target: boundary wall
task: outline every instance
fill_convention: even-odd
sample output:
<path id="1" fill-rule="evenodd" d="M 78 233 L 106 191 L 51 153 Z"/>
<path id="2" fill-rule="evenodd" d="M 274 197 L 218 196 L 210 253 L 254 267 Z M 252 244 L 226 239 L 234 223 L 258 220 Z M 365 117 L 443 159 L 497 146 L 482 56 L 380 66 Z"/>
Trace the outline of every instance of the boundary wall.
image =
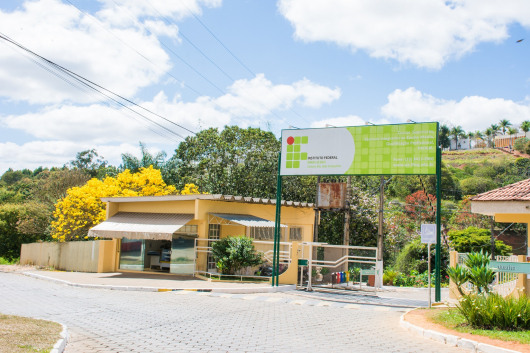
<path id="1" fill-rule="evenodd" d="M 51 267 L 58 270 L 82 272 L 114 272 L 116 268 L 116 256 L 119 243 L 115 240 L 96 240 L 94 241 L 66 242 L 62 243 L 50 242 L 23 244 L 21 248 L 20 264 L 24 265 L 29 264 L 45 267 Z"/>

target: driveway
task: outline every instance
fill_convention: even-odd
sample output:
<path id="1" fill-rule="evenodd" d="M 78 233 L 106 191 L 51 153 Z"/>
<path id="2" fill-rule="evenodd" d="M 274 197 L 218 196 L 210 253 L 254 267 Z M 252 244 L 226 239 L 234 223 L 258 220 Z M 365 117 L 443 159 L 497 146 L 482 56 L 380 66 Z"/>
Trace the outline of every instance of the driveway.
<path id="1" fill-rule="evenodd" d="M 67 353 L 91 352 L 361 352 L 464 352 L 459 349 L 450 347 L 415 336 L 399 327 L 398 320 L 404 309 L 388 307 L 364 305 L 336 306 L 330 302 L 331 306 L 313 305 L 262 293 L 257 298 L 253 296 L 184 292 L 134 292 L 72 287 L 27 277 L 19 274 L 0 273 L 0 312 L 54 320 L 66 324 L 69 329 L 70 337 Z"/>

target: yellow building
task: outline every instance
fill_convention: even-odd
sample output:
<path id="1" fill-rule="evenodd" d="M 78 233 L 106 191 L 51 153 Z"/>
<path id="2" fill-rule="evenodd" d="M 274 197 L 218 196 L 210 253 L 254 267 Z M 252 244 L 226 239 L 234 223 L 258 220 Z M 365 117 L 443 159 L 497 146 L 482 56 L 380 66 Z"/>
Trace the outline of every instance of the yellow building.
<path id="1" fill-rule="evenodd" d="M 496 222 L 507 223 L 523 223 L 527 224 L 527 257 L 520 256 L 519 262 L 527 262 L 530 255 L 530 247 L 528 247 L 530 243 L 530 218 L 530 179 L 528 179 L 477 195 L 471 198 L 471 212 L 491 216 L 493 216 Z M 519 275 L 518 288 L 526 287 L 526 293 L 530 295 L 530 281 L 526 275 Z"/>
<path id="2" fill-rule="evenodd" d="M 115 197 L 101 199 L 106 203 L 107 220 L 89 230 L 89 236 L 93 237 L 117 239 L 115 256 L 111 267 L 107 270 L 159 271 L 185 275 L 203 274 L 216 272 L 215 262 L 209 253 L 213 242 L 228 236 L 244 235 L 254 239 L 255 248 L 264 254 L 265 260 L 272 259 L 272 247 L 274 236 L 275 200 L 225 195 L 169 195 L 167 196 Z M 287 201 L 282 201 L 280 263 L 286 266 L 292 257 L 292 250 L 291 242 L 313 242 L 315 213 L 313 204 Z"/>

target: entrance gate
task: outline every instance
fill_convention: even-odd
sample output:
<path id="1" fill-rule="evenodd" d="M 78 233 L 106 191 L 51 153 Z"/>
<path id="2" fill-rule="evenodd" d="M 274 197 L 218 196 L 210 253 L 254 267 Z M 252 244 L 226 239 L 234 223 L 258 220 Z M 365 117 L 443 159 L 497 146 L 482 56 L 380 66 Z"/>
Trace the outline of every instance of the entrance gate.
<path id="1" fill-rule="evenodd" d="M 375 275 L 375 284 L 380 281 L 382 274 L 382 269 L 377 269 L 378 247 L 373 247 L 330 245 L 325 243 L 305 242 L 300 245 L 300 253 L 303 265 L 308 267 L 308 275 L 307 290 L 311 291 L 313 286 L 319 286 L 319 282 L 327 282 L 331 280 L 331 274 L 334 272 L 347 272 L 352 268 L 356 268 L 360 270 L 359 275 L 359 282 L 362 282 L 360 275 L 362 271 L 373 270 Z M 320 274 L 322 278 L 316 278 L 317 283 L 313 283 L 313 270 Z M 306 265 L 304 260 L 308 260 Z M 301 277 L 301 287 L 302 285 L 302 275 Z M 324 272 L 322 269 L 328 269 Z"/>
<path id="2" fill-rule="evenodd" d="M 441 149 L 438 145 L 439 123 L 417 123 L 409 120 L 409 124 L 380 125 L 366 126 L 282 130 L 281 143 L 281 151 L 279 155 L 276 204 L 272 286 L 279 286 L 279 251 L 282 195 L 282 176 L 291 176 L 314 175 L 318 176 L 371 175 L 436 175 L 436 220 L 435 299 L 438 303 L 441 299 L 441 159 Z M 378 240 L 377 267 L 382 275 L 383 265 L 382 251 L 383 243 L 381 235 Z"/>

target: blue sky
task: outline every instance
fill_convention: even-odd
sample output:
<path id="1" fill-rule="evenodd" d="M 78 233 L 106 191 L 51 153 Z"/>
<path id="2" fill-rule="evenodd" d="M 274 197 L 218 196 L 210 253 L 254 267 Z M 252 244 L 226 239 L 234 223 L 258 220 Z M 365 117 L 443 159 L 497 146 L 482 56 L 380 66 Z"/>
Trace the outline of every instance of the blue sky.
<path id="1" fill-rule="evenodd" d="M 292 125 L 300 128 L 333 125 L 358 125 L 367 120 L 377 123 L 434 120 L 453 125 L 461 125 L 467 131 L 481 130 L 505 117 L 515 125 L 530 118 L 530 69 L 528 63 L 530 39 L 530 2 L 516 0 L 503 2 L 470 0 L 453 1 L 357 0 L 312 1 L 308 0 L 253 1 L 215 0 L 130 0 L 69 0 L 94 17 L 87 17 L 66 1 L 55 0 L 7 1 L 0 3 L 0 31 L 38 53 L 194 131 L 213 126 L 233 125 L 266 127 L 268 121 L 275 132 Z M 137 123 L 60 81 L 4 44 L 0 46 L 0 170 L 59 166 L 71 160 L 78 151 L 94 147 L 113 164 L 119 164 L 121 152 L 138 153 L 138 141 L 144 141 L 153 151 L 164 149 L 170 156 L 178 143 L 164 139 Z M 259 78 L 254 77 L 225 50 L 184 7 L 183 3 L 195 12 L 200 20 Z M 237 82 L 230 80 L 196 50 L 183 36 L 187 38 Z M 167 46 L 220 89 L 216 88 L 174 56 Z M 106 31 L 111 32 L 164 70 L 158 69 Z M 209 98 L 201 97 L 166 74 L 165 70 Z M 169 26 L 151 5 L 175 24 Z M 186 137 L 187 132 L 171 125 L 165 125 Z M 527 37 L 521 44 L 515 41 Z"/>

